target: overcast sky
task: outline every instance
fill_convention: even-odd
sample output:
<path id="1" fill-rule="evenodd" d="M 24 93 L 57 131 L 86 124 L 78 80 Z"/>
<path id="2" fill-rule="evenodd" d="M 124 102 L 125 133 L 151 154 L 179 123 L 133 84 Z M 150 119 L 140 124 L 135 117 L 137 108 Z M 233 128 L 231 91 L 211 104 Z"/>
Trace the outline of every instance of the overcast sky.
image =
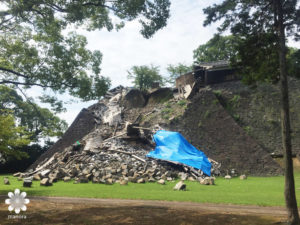
<path id="1" fill-rule="evenodd" d="M 217 1 L 185 0 L 171 0 L 171 16 L 166 27 L 158 32 L 150 39 L 144 39 L 140 33 L 140 24 L 136 21 L 126 23 L 125 27 L 119 31 L 113 31 L 109 32 L 105 30 L 89 32 L 77 30 L 77 32 L 86 36 L 88 41 L 88 48 L 92 50 L 100 50 L 103 55 L 101 70 L 101 74 L 110 78 L 112 82 L 112 88 L 119 85 L 128 86 L 132 86 L 131 81 L 127 79 L 127 72 L 133 65 L 148 65 L 152 64 L 160 66 L 162 75 L 167 75 L 165 70 L 168 64 L 184 63 L 188 64 L 192 64 L 193 60 L 193 50 L 210 39 L 216 31 L 216 26 L 204 27 L 202 25 L 205 18 L 201 9 Z M 89 102 L 85 103 L 80 102 L 66 105 L 68 112 L 58 115 L 67 121 L 69 126 L 83 107 L 87 107 L 95 102 Z M 64 95 L 63 99 L 67 101 L 70 96 Z"/>
<path id="2" fill-rule="evenodd" d="M 216 0 L 211 1 L 191 0 L 171 0 L 171 16 L 166 27 L 158 32 L 150 39 L 145 39 L 139 34 L 140 27 L 139 23 L 135 21 L 127 23 L 125 27 L 119 31 L 115 31 L 109 32 L 105 30 L 89 32 L 77 30 L 77 32 L 86 36 L 88 41 L 88 48 L 92 50 L 101 50 L 103 57 L 101 68 L 101 74 L 110 78 L 112 82 L 112 87 L 119 85 L 128 86 L 132 86 L 131 82 L 127 78 L 127 72 L 133 65 L 148 65 L 152 64 L 160 66 L 162 75 L 166 75 L 166 68 L 168 64 L 184 63 L 188 64 L 192 64 L 193 60 L 193 50 L 197 48 L 200 44 L 206 43 L 216 32 L 217 25 L 213 25 L 208 27 L 203 27 L 203 22 L 205 17 L 201 9 L 220 1 Z M 69 126 L 82 108 L 89 106 L 97 101 L 84 103 L 80 102 L 66 105 L 68 112 L 58 115 L 67 121 Z M 63 100 L 68 101 L 71 97 L 67 95 L 63 95 Z"/>

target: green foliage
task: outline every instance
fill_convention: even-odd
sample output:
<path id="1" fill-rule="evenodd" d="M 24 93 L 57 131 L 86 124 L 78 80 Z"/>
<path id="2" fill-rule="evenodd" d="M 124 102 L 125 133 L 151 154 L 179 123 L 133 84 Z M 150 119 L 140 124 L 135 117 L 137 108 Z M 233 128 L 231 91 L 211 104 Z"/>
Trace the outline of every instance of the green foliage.
<path id="1" fill-rule="evenodd" d="M 4 163 L 7 159 L 7 157 L 11 156 L 20 159 L 26 156 L 26 154 L 17 150 L 19 148 L 26 145 L 30 143 L 30 140 L 28 136 L 28 132 L 25 131 L 24 127 L 20 126 L 16 126 L 15 118 L 11 112 L 6 110 L 0 110 L 0 162 L 3 161 L 3 157 L 4 159 Z"/>
<path id="2" fill-rule="evenodd" d="M 276 44 L 276 37 L 273 33 L 260 32 L 260 33 L 251 35 L 244 38 L 236 35 L 224 36 L 217 34 L 205 44 L 198 47 L 194 52 L 194 59 L 195 63 L 210 62 L 221 60 L 230 61 L 232 67 L 237 69 L 237 74 L 242 75 L 243 81 L 247 84 L 252 84 L 257 81 L 270 82 L 277 82 L 279 78 L 279 70 L 277 69 L 279 62 L 278 50 Z M 293 48 L 289 48 L 287 58 L 289 73 L 291 76 L 300 77 L 299 73 L 300 69 L 300 50 Z"/>
<path id="3" fill-rule="evenodd" d="M 232 97 L 232 100 L 231 98 L 229 102 L 234 106 L 232 107 L 238 107 L 239 106 L 240 96 L 241 95 L 235 95 Z"/>
<path id="4" fill-rule="evenodd" d="M 233 114 L 233 119 L 237 122 L 241 121 L 240 120 L 240 115 L 238 114 Z"/>
<path id="5" fill-rule="evenodd" d="M 212 38 L 205 44 L 199 46 L 198 48 L 193 51 L 194 55 L 193 54 L 194 61 L 195 63 L 208 62 L 223 60 L 229 61 L 237 55 L 237 51 L 236 46 L 238 41 L 236 37 L 231 35 L 227 36 L 222 36 L 218 34 L 217 34 Z"/>
<path id="6" fill-rule="evenodd" d="M 171 107 L 168 107 L 164 108 L 161 112 L 163 120 L 164 119 L 169 119 L 173 113 L 174 112 L 172 108 Z"/>
<path id="7" fill-rule="evenodd" d="M 193 70 L 192 66 L 188 66 L 182 63 L 178 63 L 177 65 L 173 65 L 169 64 L 167 68 L 168 74 L 169 72 L 169 77 L 167 79 L 167 83 L 171 83 L 169 84 L 174 85 L 176 84 L 176 78 L 177 78 L 182 75 L 189 72 Z"/>
<path id="8" fill-rule="evenodd" d="M 220 102 L 218 101 L 220 100 L 216 99 L 214 101 L 213 99 L 213 104 L 216 105 Z"/>
<path id="9" fill-rule="evenodd" d="M 161 84 L 163 84 L 163 78 L 159 73 L 159 67 L 151 65 L 152 66 L 148 66 L 145 65 L 141 66 L 133 66 L 129 72 L 128 70 L 128 79 L 133 79 L 133 83 L 135 87 L 139 88 L 141 90 L 146 90 L 150 88 L 151 88 L 152 84 L 156 82 L 158 82 Z"/>
<path id="10" fill-rule="evenodd" d="M 204 115 L 204 119 L 207 119 L 211 114 L 212 113 L 208 110 L 207 110 Z"/>
<path id="11" fill-rule="evenodd" d="M 29 137 L 32 142 L 37 142 L 41 139 L 46 139 L 50 137 L 58 137 L 62 136 L 67 127 L 67 123 L 56 116 L 48 109 L 39 107 L 37 104 L 33 103 L 31 99 L 27 99 L 25 102 L 22 97 L 13 89 L 3 85 L 0 85 L 0 110 L 10 110 L 10 111 L 14 117 L 18 121 L 18 125 L 28 132 Z"/>
<path id="12" fill-rule="evenodd" d="M 289 48 L 288 55 L 287 53 L 288 62 L 287 60 L 288 66 L 288 74 L 295 77 L 300 78 L 300 49 L 294 48 Z"/>
<path id="13" fill-rule="evenodd" d="M 220 20 L 222 21 L 218 29 L 221 33 L 226 30 L 230 30 L 234 37 L 238 37 L 236 48 L 238 53 L 236 57 L 230 59 L 233 66 L 237 68 L 239 73 L 243 76 L 244 81 L 249 84 L 259 81 L 275 82 L 278 81 L 279 75 L 279 47 L 278 42 L 279 38 L 278 27 L 278 13 L 275 9 L 276 1 L 272 0 L 264 1 L 254 1 L 248 0 L 240 2 L 241 1 L 224 0 L 219 4 L 215 4 L 204 9 L 204 12 L 207 16 L 204 24 L 205 26 Z M 298 30 L 300 27 L 300 21 L 298 20 L 300 11 L 297 1 L 291 0 L 287 0 L 283 6 L 284 23 L 286 30 L 286 34 L 296 39 L 300 38 Z"/>
<path id="14" fill-rule="evenodd" d="M 279 64 L 279 58 L 275 35 L 271 33 L 262 32 L 250 36 L 245 39 L 240 41 L 238 47 L 238 54 L 237 58 L 231 60 L 233 67 L 238 68 L 238 73 L 243 75 L 243 81 L 247 84 L 252 84 L 256 82 L 256 81 L 269 82 L 273 83 L 278 81 L 280 76 L 278 68 Z"/>
<path id="15" fill-rule="evenodd" d="M 248 134 L 250 133 L 251 129 L 251 127 L 250 126 L 247 126 L 243 127 L 244 131 Z"/>
<path id="16" fill-rule="evenodd" d="M 220 97 L 222 94 L 222 90 L 214 90 L 213 93 L 217 96 L 215 97 Z"/>
<path id="17" fill-rule="evenodd" d="M 180 106 L 183 107 L 187 105 L 187 100 L 185 99 L 181 99 L 183 100 L 180 100 L 176 103 Z"/>
<path id="18" fill-rule="evenodd" d="M 131 21 L 138 18 L 142 26 L 141 33 L 144 37 L 149 38 L 158 30 L 164 27 L 169 16 L 170 0 L 153 0 L 126 1 L 122 0 L 108 1 L 92 1 L 76 0 L 72 1 L 56 0 L 47 1 L 43 0 L 28 1 L 10 0 L 1 0 L 0 19 L 0 84 L 14 84 L 24 88 L 29 88 L 33 86 L 48 88 L 60 93 L 68 92 L 74 96 L 86 100 L 97 99 L 105 94 L 110 85 L 110 80 L 100 75 L 100 66 L 103 55 L 98 51 L 91 51 L 86 48 L 87 42 L 86 38 L 73 32 L 64 36 L 66 29 L 71 27 L 92 30 L 105 28 L 109 31 L 114 28 L 121 29 L 127 21 Z"/>

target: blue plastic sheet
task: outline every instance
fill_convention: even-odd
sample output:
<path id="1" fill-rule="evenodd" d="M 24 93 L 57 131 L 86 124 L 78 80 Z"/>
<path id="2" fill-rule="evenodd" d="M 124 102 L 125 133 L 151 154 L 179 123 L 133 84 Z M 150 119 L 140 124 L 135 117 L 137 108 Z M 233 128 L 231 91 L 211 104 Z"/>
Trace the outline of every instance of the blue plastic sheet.
<path id="1" fill-rule="evenodd" d="M 196 148 L 187 141 L 180 133 L 162 130 L 155 133 L 153 138 L 156 144 L 155 150 L 148 153 L 147 156 L 158 159 L 171 161 L 180 163 L 202 170 L 206 175 L 211 176 L 211 164 L 208 159 L 206 155 L 201 151 Z"/>

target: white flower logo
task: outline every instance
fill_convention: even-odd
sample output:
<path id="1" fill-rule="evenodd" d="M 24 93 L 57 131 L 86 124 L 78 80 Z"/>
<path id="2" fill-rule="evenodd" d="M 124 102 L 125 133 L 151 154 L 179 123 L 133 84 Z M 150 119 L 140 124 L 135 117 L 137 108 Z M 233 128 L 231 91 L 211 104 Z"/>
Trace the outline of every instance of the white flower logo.
<path id="1" fill-rule="evenodd" d="M 27 204 L 30 202 L 29 199 L 25 198 L 26 196 L 26 192 L 22 192 L 20 195 L 20 191 L 19 189 L 15 189 L 14 193 L 10 192 L 8 194 L 9 199 L 6 199 L 5 202 L 7 204 L 9 204 L 8 210 L 11 211 L 13 211 L 14 210 L 16 214 L 19 214 L 20 212 L 20 210 L 25 211 L 27 210 L 26 204 Z"/>

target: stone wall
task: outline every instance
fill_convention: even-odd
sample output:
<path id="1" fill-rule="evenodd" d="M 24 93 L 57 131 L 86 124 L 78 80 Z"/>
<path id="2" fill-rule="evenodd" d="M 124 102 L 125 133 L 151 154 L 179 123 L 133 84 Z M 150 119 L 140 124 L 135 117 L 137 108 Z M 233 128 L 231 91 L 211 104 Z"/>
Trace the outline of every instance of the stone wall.
<path id="1" fill-rule="evenodd" d="M 243 128 L 238 125 L 232 117 L 223 107 L 212 91 L 208 90 L 203 90 L 195 96 L 182 117 L 175 123 L 171 124 L 171 129 L 181 132 L 193 145 L 204 152 L 209 157 L 221 163 L 223 173 L 235 169 L 239 174 L 266 175 L 280 174 L 282 170 L 278 164 L 273 160 L 269 153 L 262 148 L 255 140 L 247 134 Z"/>
<path id="2" fill-rule="evenodd" d="M 79 140 L 89 133 L 94 129 L 96 123 L 93 114 L 93 112 L 85 108 L 81 110 L 81 111 L 76 118 L 69 128 L 67 130 L 61 139 L 59 140 L 43 154 L 38 158 L 38 160 L 33 163 L 28 169 L 32 169 L 36 167 L 37 165 L 45 160 L 51 158 L 54 153 L 63 151 L 65 148 L 73 144 L 78 140 Z"/>
<path id="3" fill-rule="evenodd" d="M 224 107 L 227 111 L 245 131 L 259 143 L 268 153 L 282 154 L 282 147 L 280 109 L 281 105 L 280 98 L 280 89 L 278 85 L 273 85 L 265 83 L 251 88 L 248 86 L 244 85 L 240 82 L 230 82 L 211 86 L 212 90 L 218 95 Z M 289 78 L 290 115 L 292 131 L 292 145 L 293 153 L 296 154 L 300 153 L 300 84 L 300 80 L 293 78 Z"/>

